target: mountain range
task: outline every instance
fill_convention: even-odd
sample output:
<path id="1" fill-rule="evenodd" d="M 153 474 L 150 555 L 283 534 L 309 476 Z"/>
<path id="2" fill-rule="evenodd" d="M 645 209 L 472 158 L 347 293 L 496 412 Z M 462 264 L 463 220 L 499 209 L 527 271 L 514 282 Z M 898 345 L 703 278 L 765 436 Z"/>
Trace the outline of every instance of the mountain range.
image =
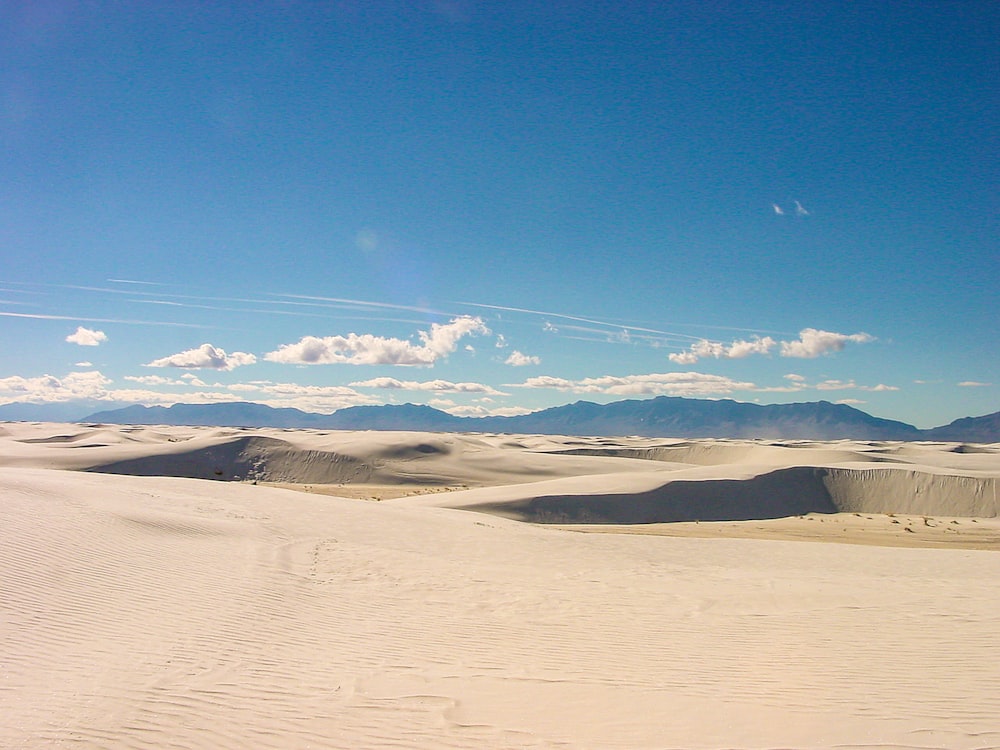
<path id="1" fill-rule="evenodd" d="M 583 401 L 517 416 L 458 417 L 428 406 L 414 404 L 348 407 L 327 415 L 290 408 L 274 408 L 255 403 L 178 404 L 168 407 L 135 405 L 91 414 L 77 421 L 128 424 L 153 424 L 362 430 L 399 430 L 449 432 L 493 432 L 497 433 L 669 437 L 681 438 L 931 440 L 963 442 L 1000 442 L 1000 413 L 958 419 L 948 425 L 922 430 L 902 422 L 875 417 L 853 407 L 824 401 L 786 404 L 760 405 L 729 400 L 711 400 L 661 396 L 650 399 L 618 401 L 604 405 Z"/>

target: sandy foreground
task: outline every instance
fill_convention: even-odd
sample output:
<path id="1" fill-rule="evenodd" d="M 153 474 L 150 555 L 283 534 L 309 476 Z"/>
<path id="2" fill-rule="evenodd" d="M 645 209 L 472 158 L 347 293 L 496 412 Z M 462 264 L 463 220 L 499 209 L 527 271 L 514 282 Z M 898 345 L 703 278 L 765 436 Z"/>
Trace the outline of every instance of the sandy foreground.
<path id="1" fill-rule="evenodd" d="M 1000 444 L 680 440 L 3 423 L 0 431 L 0 747 L 255 748 L 1000 748 Z"/>

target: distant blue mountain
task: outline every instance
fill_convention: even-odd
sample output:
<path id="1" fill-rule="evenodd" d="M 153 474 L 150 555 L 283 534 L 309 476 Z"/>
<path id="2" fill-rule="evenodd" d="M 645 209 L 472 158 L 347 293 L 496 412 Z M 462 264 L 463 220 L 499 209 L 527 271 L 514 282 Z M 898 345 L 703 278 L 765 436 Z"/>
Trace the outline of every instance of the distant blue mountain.
<path id="1" fill-rule="evenodd" d="M 513 417 L 457 417 L 425 405 L 351 406 L 328 415 L 305 412 L 291 408 L 277 409 L 253 403 L 177 404 L 168 408 L 135 406 L 90 414 L 79 421 L 130 424 L 160 424 L 362 430 L 402 430 L 448 432 L 490 432 L 540 434 L 709 438 L 921 440 L 943 440 L 963 442 L 1000 442 L 1000 413 L 958 420 L 946 426 L 924 431 L 902 422 L 878 418 L 850 406 L 823 401 L 787 404 L 759 405 L 726 400 L 693 399 L 663 396 L 644 400 L 625 400 L 604 405 L 583 401 Z"/>

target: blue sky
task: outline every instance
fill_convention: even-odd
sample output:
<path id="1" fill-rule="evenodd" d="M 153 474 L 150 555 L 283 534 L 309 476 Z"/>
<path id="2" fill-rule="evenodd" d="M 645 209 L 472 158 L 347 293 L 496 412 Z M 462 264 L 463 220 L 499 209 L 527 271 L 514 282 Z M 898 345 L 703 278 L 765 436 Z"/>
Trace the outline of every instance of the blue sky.
<path id="1" fill-rule="evenodd" d="M 459 414 L 516 413 L 574 401 L 681 395 L 771 403 L 827 399 L 925 427 L 1000 409 L 997 160 L 1000 10 L 995 2 L 830 3 L 352 2 L 164 3 L 43 1 L 4 3 L 0 20 L 0 402 L 61 403 L 74 407 L 244 400 L 327 412 L 353 404 L 423 402 Z"/>

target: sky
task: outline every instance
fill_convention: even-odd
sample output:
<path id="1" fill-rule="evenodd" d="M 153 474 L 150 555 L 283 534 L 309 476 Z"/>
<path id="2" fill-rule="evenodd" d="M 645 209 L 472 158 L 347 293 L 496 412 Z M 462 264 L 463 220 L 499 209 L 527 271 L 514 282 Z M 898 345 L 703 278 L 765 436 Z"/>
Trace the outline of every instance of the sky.
<path id="1" fill-rule="evenodd" d="M 359 404 L 420 403 L 460 415 L 517 414 L 580 400 L 599 402 L 667 395 L 771 403 L 828 400 L 925 428 L 1000 410 L 1000 263 L 997 190 L 1000 5 L 994 2 L 486 2 L 454 0 L 395 2 L 182 2 L 15 0 L 0 5 L 0 404 L 62 404 L 68 414 L 126 405 L 250 401 L 325 413 Z"/>

